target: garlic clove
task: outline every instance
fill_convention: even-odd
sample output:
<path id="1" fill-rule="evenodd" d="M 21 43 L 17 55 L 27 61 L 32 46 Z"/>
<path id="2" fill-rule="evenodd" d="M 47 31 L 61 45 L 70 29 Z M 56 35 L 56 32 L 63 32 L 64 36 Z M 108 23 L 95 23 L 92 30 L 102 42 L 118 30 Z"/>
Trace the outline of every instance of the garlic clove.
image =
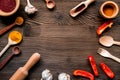
<path id="1" fill-rule="evenodd" d="M 42 72 L 42 76 L 41 80 L 53 80 L 53 76 L 50 72 L 50 70 L 46 69 Z"/>
<path id="2" fill-rule="evenodd" d="M 27 0 L 27 4 L 25 8 L 25 12 L 28 14 L 33 14 L 38 11 L 30 2 L 31 1 Z"/>
<path id="3" fill-rule="evenodd" d="M 58 80 L 70 80 L 70 75 L 66 73 L 61 73 L 60 75 L 59 73 Z"/>
<path id="4" fill-rule="evenodd" d="M 26 7 L 25 10 L 26 13 L 29 14 L 33 14 L 38 11 L 35 7 Z"/>

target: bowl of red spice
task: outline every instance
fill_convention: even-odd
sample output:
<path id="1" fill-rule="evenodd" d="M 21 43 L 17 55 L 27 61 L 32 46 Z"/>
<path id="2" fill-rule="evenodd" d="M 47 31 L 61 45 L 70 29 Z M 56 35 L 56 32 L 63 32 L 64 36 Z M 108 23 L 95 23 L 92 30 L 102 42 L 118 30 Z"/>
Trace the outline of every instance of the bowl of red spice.
<path id="1" fill-rule="evenodd" d="M 20 5 L 20 0 L 0 0 L 0 16 L 9 16 L 15 13 L 18 9 Z"/>

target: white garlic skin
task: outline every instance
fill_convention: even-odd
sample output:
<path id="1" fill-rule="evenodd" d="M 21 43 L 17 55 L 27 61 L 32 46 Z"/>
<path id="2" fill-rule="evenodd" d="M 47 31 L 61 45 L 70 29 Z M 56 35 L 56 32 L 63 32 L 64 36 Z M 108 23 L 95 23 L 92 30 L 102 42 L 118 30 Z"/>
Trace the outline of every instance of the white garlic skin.
<path id="1" fill-rule="evenodd" d="M 25 12 L 28 14 L 33 14 L 38 11 L 35 7 L 31 7 L 27 6 L 25 8 Z"/>
<path id="2" fill-rule="evenodd" d="M 70 75 L 65 73 L 61 73 L 60 75 L 59 73 L 58 80 L 70 80 Z"/>
<path id="3" fill-rule="evenodd" d="M 46 69 L 42 72 L 42 79 L 40 80 L 53 80 L 53 76 L 50 72 L 50 70 Z"/>

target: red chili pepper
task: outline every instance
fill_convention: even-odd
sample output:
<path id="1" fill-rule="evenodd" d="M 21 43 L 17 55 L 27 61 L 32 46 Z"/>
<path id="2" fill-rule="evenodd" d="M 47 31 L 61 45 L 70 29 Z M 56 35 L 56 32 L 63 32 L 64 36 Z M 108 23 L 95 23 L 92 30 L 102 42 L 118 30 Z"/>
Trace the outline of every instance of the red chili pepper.
<path id="1" fill-rule="evenodd" d="M 96 63 L 93 56 L 88 56 L 88 58 L 90 62 L 91 66 L 95 76 L 98 76 L 98 71 Z"/>
<path id="2" fill-rule="evenodd" d="M 82 70 L 75 70 L 73 73 L 74 76 L 80 76 L 88 78 L 91 80 L 94 80 L 94 76 L 89 72 Z"/>
<path id="3" fill-rule="evenodd" d="M 101 62 L 100 65 L 102 69 L 106 74 L 108 77 L 113 78 L 114 78 L 115 75 L 114 74 L 112 71 L 105 63 Z"/>
<path id="4" fill-rule="evenodd" d="M 113 21 L 111 20 L 109 20 L 107 21 L 100 26 L 99 28 L 98 26 L 97 33 L 99 35 L 101 35 L 103 31 L 109 27 L 110 29 L 112 27 L 113 23 Z"/>

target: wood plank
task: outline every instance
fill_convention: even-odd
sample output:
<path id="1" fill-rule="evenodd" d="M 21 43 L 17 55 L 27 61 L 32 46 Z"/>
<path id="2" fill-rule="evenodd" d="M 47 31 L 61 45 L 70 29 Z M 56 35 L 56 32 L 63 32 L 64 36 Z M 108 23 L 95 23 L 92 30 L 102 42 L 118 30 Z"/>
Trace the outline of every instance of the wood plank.
<path id="1" fill-rule="evenodd" d="M 71 80 L 89 80 L 89 79 L 81 77 L 77 77 L 77 78 L 72 75 L 73 70 L 78 69 L 80 69 L 88 71 L 92 73 L 93 73 L 89 63 L 88 60 L 88 56 L 92 54 L 95 58 L 99 71 L 99 77 L 95 77 L 95 80 L 108 80 L 108 78 L 105 74 L 101 69 L 99 64 L 103 61 L 112 69 L 115 74 L 115 78 L 112 80 L 120 80 L 120 68 L 119 70 L 120 64 L 112 60 L 104 58 L 97 54 L 96 52 L 99 47 L 103 47 L 109 51 L 114 55 L 120 58 L 120 47 L 118 46 L 113 45 L 112 47 L 108 48 L 104 47 L 97 42 L 99 38 L 96 34 L 96 30 L 105 20 L 99 14 L 99 9 L 100 5 L 105 1 L 101 0 L 97 1 L 89 6 L 84 12 L 75 18 L 72 18 L 69 14 L 69 10 L 84 0 L 55 0 L 56 4 L 56 8 L 52 11 L 47 9 L 44 0 L 31 0 L 31 3 L 39 10 L 36 14 L 32 16 L 28 16 L 24 11 L 24 8 L 26 4 L 25 0 L 21 0 L 21 4 L 19 9 L 16 14 L 13 15 L 8 17 L 0 17 L 0 29 L 1 29 L 8 25 L 12 23 L 17 16 L 23 16 L 25 19 L 25 23 L 20 27 L 17 26 L 12 29 L 2 36 L 0 38 L 0 51 L 2 50 L 7 43 L 7 38 L 10 31 L 16 30 L 20 31 L 23 35 L 23 40 L 18 46 L 21 48 L 22 52 L 19 56 L 14 57 L 0 72 L 0 80 L 8 80 L 17 69 L 25 64 L 31 55 L 35 52 L 39 52 L 41 55 L 41 59 L 30 71 L 28 77 L 24 80 L 40 80 L 41 76 L 41 72 L 45 69 L 50 69 L 54 76 L 54 80 L 58 80 L 57 78 L 59 74 L 63 72 L 67 73 L 71 75 Z M 120 41 L 120 34 L 119 36 L 120 28 L 120 12 L 119 15 L 114 20 L 115 23 L 112 28 L 105 32 L 104 32 L 102 36 L 104 35 L 108 35 L 112 36 L 115 40 Z M 0 62 L 7 56 L 11 53 L 11 51 L 12 47 L 10 47 L 5 54 L 0 60 Z M 114 0 L 119 6 L 120 2 L 119 0 Z M 31 21 L 36 21 L 40 24 L 37 24 Z"/>

